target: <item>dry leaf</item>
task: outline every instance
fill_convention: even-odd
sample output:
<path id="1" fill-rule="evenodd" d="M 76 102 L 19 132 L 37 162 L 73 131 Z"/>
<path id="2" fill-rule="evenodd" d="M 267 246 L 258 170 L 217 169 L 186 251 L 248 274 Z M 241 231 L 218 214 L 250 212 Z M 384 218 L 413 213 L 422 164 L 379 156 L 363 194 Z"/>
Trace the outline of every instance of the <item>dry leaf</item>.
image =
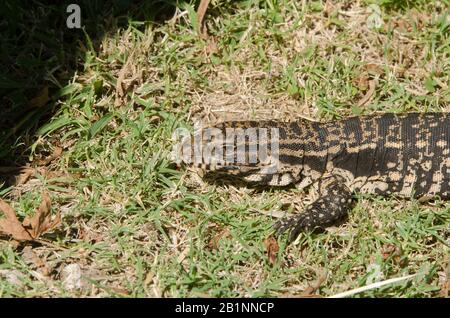
<path id="1" fill-rule="evenodd" d="M 398 20 L 394 21 L 395 28 L 402 32 L 411 32 L 412 30 L 412 28 L 410 24 L 407 20 L 403 19 L 396 19 Z"/>
<path id="2" fill-rule="evenodd" d="M 23 225 L 28 231 L 33 238 L 37 238 L 42 234 L 47 232 L 51 230 L 61 223 L 61 218 L 59 212 L 52 221 L 51 214 L 51 202 L 50 198 L 47 193 L 44 192 L 42 195 L 42 201 L 38 209 L 32 217 L 26 216 L 23 222 Z"/>
<path id="3" fill-rule="evenodd" d="M 46 158 L 41 160 L 37 161 L 37 165 L 44 166 L 49 164 L 56 159 L 60 158 L 62 154 L 63 149 L 60 147 L 55 147 L 52 154 Z"/>
<path id="4" fill-rule="evenodd" d="M 63 178 L 73 179 L 77 179 L 81 177 L 83 175 L 80 173 L 70 173 L 62 171 L 48 171 L 47 169 L 43 168 L 44 169 L 39 169 L 39 172 L 48 179 Z"/>
<path id="5" fill-rule="evenodd" d="M 26 246 L 22 251 L 22 257 L 25 262 L 26 263 L 36 269 L 39 273 L 45 277 L 49 276 L 51 272 L 51 268 L 48 264 L 45 259 L 41 258 L 33 249 L 31 246 Z"/>
<path id="6" fill-rule="evenodd" d="M 268 238 L 264 240 L 264 245 L 266 249 L 267 254 L 269 263 L 272 265 L 276 262 L 277 256 L 277 254 L 279 250 L 279 246 L 274 236 L 269 236 Z"/>
<path id="7" fill-rule="evenodd" d="M 393 244 L 384 244 L 381 249 L 381 253 L 383 260 L 387 260 L 388 258 L 393 257 L 393 260 L 397 263 L 399 263 L 401 260 L 402 252 L 401 247 L 397 246 Z"/>
<path id="8" fill-rule="evenodd" d="M 104 241 L 104 237 L 102 233 L 97 232 L 93 231 L 90 227 L 83 225 L 85 226 L 80 227 L 79 229 L 78 236 L 77 238 L 82 240 L 84 241 L 96 243 L 103 241 Z"/>
<path id="9" fill-rule="evenodd" d="M 358 106 L 362 106 L 368 103 L 374 95 L 377 83 L 377 81 L 375 80 L 370 80 L 369 83 L 369 89 L 363 97 L 357 104 Z"/>
<path id="10" fill-rule="evenodd" d="M 44 106 L 50 101 L 49 92 L 49 88 L 50 87 L 46 86 L 37 94 L 38 95 L 29 101 L 31 107 L 40 107 Z"/>
<path id="11" fill-rule="evenodd" d="M 443 283 L 441 287 L 440 294 L 439 292 L 440 297 L 446 298 L 450 298 L 450 281 L 447 281 Z"/>
<path id="12" fill-rule="evenodd" d="M 383 75 L 384 73 L 384 72 L 383 68 L 378 65 L 373 63 L 369 63 L 364 66 L 365 70 L 370 74 L 375 75 Z"/>
<path id="13" fill-rule="evenodd" d="M 16 177 L 15 185 L 20 185 L 25 184 L 28 180 L 36 171 L 34 168 L 24 167 L 25 168 L 21 169 L 19 176 Z"/>
<path id="14" fill-rule="evenodd" d="M 127 59 L 127 60 L 119 72 L 116 84 L 115 99 L 115 106 L 117 107 L 123 104 L 123 99 L 125 95 L 125 91 L 122 85 L 127 75 L 130 71 L 131 67 L 131 62 L 134 55 L 134 51 L 133 50 Z"/>
<path id="15" fill-rule="evenodd" d="M 367 73 L 363 73 L 361 74 L 353 80 L 353 83 L 362 91 L 366 91 L 369 85 L 369 77 Z"/>
<path id="16" fill-rule="evenodd" d="M 214 236 L 210 241 L 208 245 L 209 248 L 214 250 L 218 249 L 220 240 L 222 239 L 230 236 L 230 233 L 228 229 L 224 229 Z"/>
<path id="17" fill-rule="evenodd" d="M 327 276 L 325 271 L 318 273 L 316 281 L 314 281 L 310 284 L 308 286 L 301 295 L 303 297 L 310 297 L 319 289 L 323 282 L 325 282 Z"/>
<path id="18" fill-rule="evenodd" d="M 27 241 L 33 239 L 29 233 L 25 229 L 17 218 L 15 211 L 13 210 L 11 206 L 1 199 L 0 200 L 0 211 L 3 211 L 4 217 L 0 219 L 0 233 L 11 236 L 14 239 L 18 241 Z"/>
<path id="19" fill-rule="evenodd" d="M 4 217 L 0 219 L 0 233 L 11 236 L 14 239 L 18 241 L 31 241 L 37 238 L 44 233 L 53 229 L 60 224 L 61 220 L 59 212 L 56 217 L 52 220 L 50 213 L 51 207 L 51 202 L 47 193 L 43 193 L 41 205 L 32 217 L 27 216 L 21 224 L 17 217 L 15 211 L 7 203 L 0 199 L 0 209 L 3 213 Z"/>
<path id="20" fill-rule="evenodd" d="M 160 122 L 161 120 L 161 118 L 162 117 L 158 116 L 153 115 L 155 116 L 151 116 L 149 120 L 149 123 L 154 124 L 152 123 L 156 123 L 156 124 Z"/>
<path id="21" fill-rule="evenodd" d="M 209 4 L 210 0 L 201 0 L 201 1 L 197 10 L 197 14 L 199 29 L 198 31 L 200 35 L 203 39 L 206 39 L 207 37 L 207 33 L 203 23 L 204 17 L 206 13 L 207 8 Z"/>

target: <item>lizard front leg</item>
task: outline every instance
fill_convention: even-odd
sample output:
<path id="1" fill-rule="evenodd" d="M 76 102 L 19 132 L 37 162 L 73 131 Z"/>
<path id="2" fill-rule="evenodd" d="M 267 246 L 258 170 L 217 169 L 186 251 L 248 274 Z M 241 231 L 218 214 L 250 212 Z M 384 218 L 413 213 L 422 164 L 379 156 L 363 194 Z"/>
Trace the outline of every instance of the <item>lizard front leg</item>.
<path id="1" fill-rule="evenodd" d="M 330 225 L 347 214 L 351 207 L 352 201 L 352 192 L 343 182 L 333 178 L 325 185 L 321 185 L 320 198 L 315 201 L 306 207 L 304 211 L 294 216 L 280 220 L 274 225 L 278 235 L 289 231 L 289 243 L 296 239 L 300 232 L 307 230 L 311 230 L 315 228 L 323 228 Z"/>

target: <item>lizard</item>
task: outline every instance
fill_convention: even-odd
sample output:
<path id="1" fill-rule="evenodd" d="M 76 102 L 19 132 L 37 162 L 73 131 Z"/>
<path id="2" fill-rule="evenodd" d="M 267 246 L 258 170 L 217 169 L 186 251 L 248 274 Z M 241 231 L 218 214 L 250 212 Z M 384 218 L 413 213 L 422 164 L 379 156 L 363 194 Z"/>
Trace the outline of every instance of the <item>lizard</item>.
<path id="1" fill-rule="evenodd" d="M 353 205 L 356 192 L 387 196 L 392 195 L 405 198 L 417 198 L 420 202 L 439 197 L 444 200 L 450 198 L 450 113 L 385 113 L 352 117 L 324 122 L 317 122 L 303 119 L 287 122 L 270 120 L 262 121 L 232 121 L 224 122 L 202 129 L 184 139 L 177 151 L 182 163 L 200 168 L 206 172 L 238 178 L 251 185 L 280 187 L 294 185 L 301 189 L 313 187 L 320 196 L 301 212 L 279 220 L 274 226 L 278 235 L 288 232 L 288 239 L 291 243 L 301 232 L 329 226 L 348 214 Z"/>

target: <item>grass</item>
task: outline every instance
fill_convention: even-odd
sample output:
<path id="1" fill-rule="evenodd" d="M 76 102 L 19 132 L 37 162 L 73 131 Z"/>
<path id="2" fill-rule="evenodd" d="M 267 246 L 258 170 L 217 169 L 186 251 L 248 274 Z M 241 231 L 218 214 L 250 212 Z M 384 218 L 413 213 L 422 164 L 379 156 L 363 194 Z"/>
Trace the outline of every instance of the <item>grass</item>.
<path id="1" fill-rule="evenodd" d="M 11 135 L 2 135 L 12 148 L 3 147 L 3 162 L 29 161 L 34 166 L 60 146 L 63 154 L 24 183 L 4 186 L 1 193 L 23 218 L 39 205 L 42 190 L 50 192 L 54 211 L 61 211 L 64 219 L 58 232 L 47 237 L 49 245 L 34 244 L 31 250 L 13 244 L 6 239 L 0 241 L 0 273 L 14 273 L 19 283 L 0 275 L 0 297 L 98 296 L 103 297 L 263 297 L 298 296 L 321 277 L 325 277 L 314 294 L 329 296 L 379 281 L 416 273 L 415 278 L 354 295 L 358 297 L 438 297 L 450 274 L 448 254 L 450 203 L 441 202 L 425 205 L 412 200 L 362 196 L 346 221 L 321 233 L 302 234 L 295 244 L 286 247 L 285 238 L 278 238 L 280 250 L 274 263 L 269 262 L 264 241 L 270 234 L 274 219 L 264 214 L 290 201 L 301 207 L 308 198 L 296 190 L 267 190 L 256 192 L 245 187 L 208 184 L 191 172 L 176 169 L 169 159 L 172 132 L 178 127 L 190 127 L 193 119 L 276 118 L 286 120 L 302 116 L 323 120 L 376 112 L 450 111 L 449 1 L 256 1 L 211 1 L 206 17 L 208 39 L 202 39 L 196 32 L 197 21 L 193 4 L 180 1 L 167 20 L 162 20 L 130 4 L 125 11 L 105 11 L 103 24 L 94 25 L 90 14 L 101 6 L 83 9 L 84 23 L 97 31 L 63 30 L 63 36 L 33 48 L 28 41 L 16 41 L 10 29 L 1 53 L 15 58 L 16 64 L 0 87 L 14 114 L 46 85 L 50 86 L 50 98 L 46 104 L 32 111 L 39 115 Z M 84 285 L 78 289 L 69 288 L 63 276 L 68 264 L 80 265 Z M 371 29 L 367 23 L 372 3 L 379 5 L 383 22 L 381 28 Z M 38 18 L 26 25 L 28 39 L 38 36 L 46 27 Z M 44 84 L 40 82 L 42 76 L 21 76 L 29 85 L 6 88 L 17 80 L 18 69 L 26 74 L 46 74 Z M 38 5 L 30 13 L 24 8 L 14 9 L 26 15 L 48 12 Z M 59 49 L 61 54 L 43 59 L 38 48 L 45 52 Z M 65 55 L 73 64 L 68 73 L 57 67 L 70 65 L 58 57 Z M 117 98 L 117 79 L 121 77 L 125 96 Z M 46 4 L 57 15 L 62 7 Z M 28 55 L 29 64 L 19 64 Z M 154 9 L 171 2 L 161 1 Z M 48 72 L 57 68 L 62 74 Z"/>

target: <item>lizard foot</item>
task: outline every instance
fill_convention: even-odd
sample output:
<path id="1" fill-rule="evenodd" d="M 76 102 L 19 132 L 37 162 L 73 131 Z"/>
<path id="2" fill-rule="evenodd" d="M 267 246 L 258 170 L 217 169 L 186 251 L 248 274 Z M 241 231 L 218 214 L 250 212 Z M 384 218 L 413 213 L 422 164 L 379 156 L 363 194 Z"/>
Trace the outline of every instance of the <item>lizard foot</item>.
<path id="1" fill-rule="evenodd" d="M 347 214 L 350 209 L 352 201 L 352 193 L 343 183 L 335 182 L 329 185 L 324 191 L 321 197 L 305 208 L 304 212 L 288 218 L 283 218 L 274 225 L 277 235 L 280 235 L 286 232 L 289 232 L 289 242 L 293 242 L 301 232 L 318 228 L 324 228 L 330 225 Z"/>

